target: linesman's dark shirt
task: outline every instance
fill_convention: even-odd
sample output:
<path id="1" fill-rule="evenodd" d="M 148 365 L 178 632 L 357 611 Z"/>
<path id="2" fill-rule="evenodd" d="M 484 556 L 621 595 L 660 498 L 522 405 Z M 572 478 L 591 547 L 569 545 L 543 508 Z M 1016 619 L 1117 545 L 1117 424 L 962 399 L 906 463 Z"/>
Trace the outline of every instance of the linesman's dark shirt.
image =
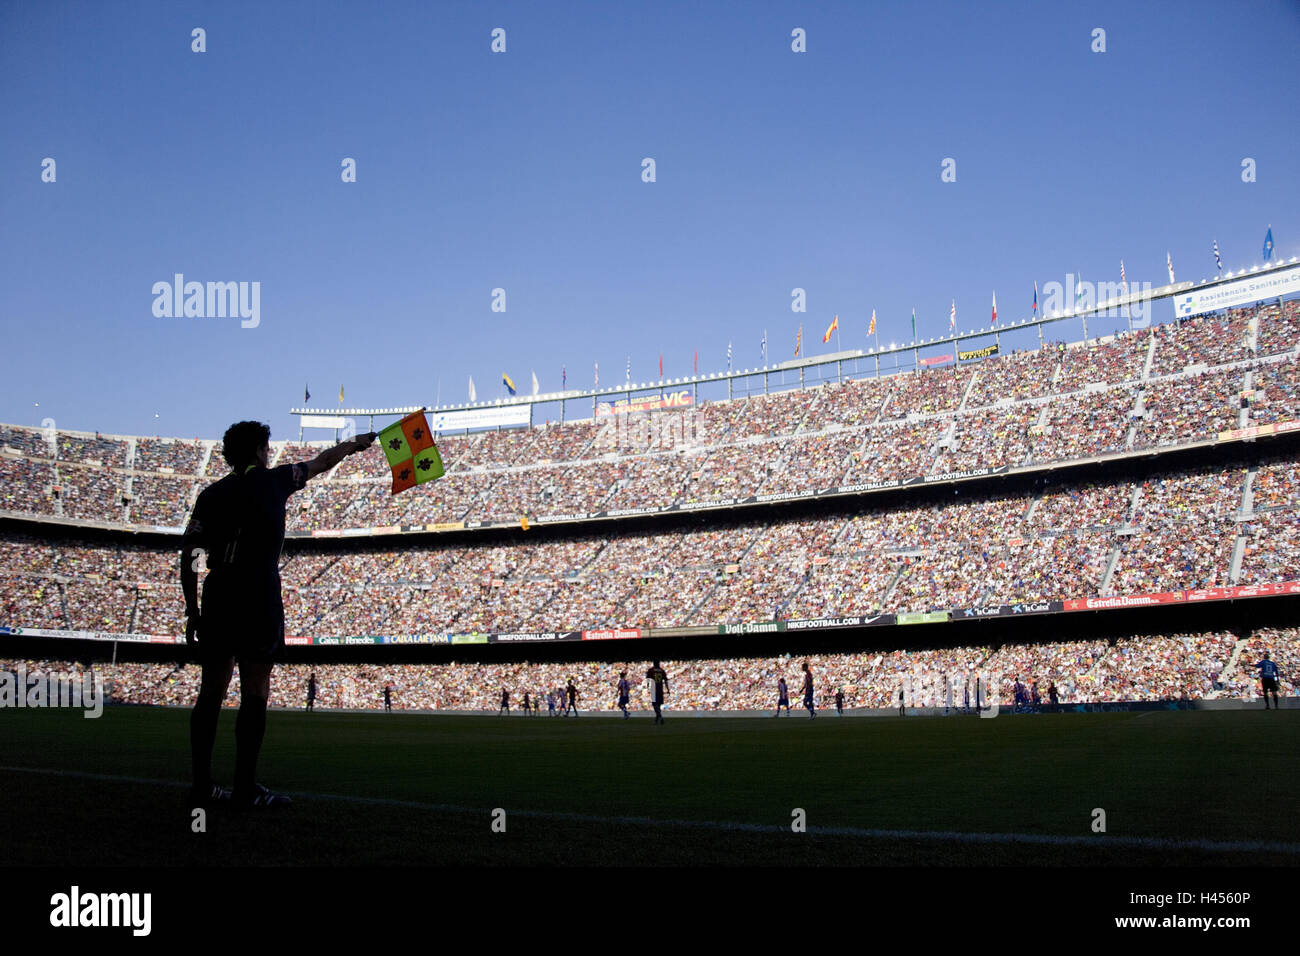
<path id="1" fill-rule="evenodd" d="M 306 463 L 300 462 L 269 469 L 257 465 L 240 475 L 232 473 L 205 488 L 198 496 L 184 536 L 180 576 L 188 613 L 198 608 L 194 549 L 201 548 L 206 554 L 208 573 L 203 589 L 202 614 L 206 627 L 240 626 L 253 631 L 284 626 L 278 564 L 284 540 L 286 504 L 291 495 L 305 486 L 308 476 Z"/>

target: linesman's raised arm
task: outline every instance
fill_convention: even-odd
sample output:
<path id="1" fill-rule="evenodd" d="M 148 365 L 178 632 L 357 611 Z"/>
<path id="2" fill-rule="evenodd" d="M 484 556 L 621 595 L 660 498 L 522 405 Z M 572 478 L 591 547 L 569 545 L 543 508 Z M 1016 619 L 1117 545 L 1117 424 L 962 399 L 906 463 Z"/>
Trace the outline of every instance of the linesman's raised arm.
<path id="1" fill-rule="evenodd" d="M 326 472 L 333 468 L 350 455 L 368 449 L 378 435 L 374 432 L 368 432 L 338 444 L 322 452 L 315 458 L 305 463 L 307 470 L 307 476 L 308 480 Z"/>

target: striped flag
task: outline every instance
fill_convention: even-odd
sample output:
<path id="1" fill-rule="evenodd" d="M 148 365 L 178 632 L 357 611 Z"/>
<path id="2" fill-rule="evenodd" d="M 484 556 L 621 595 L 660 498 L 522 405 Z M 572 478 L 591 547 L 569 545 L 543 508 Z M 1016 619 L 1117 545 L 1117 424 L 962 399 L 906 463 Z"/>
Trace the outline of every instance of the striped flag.
<path id="1" fill-rule="evenodd" d="M 660 379 L 664 378 L 663 377 L 663 357 L 661 352 L 659 358 L 659 362 L 658 366 Z"/>
<path id="2" fill-rule="evenodd" d="M 955 298 L 952 302 L 950 312 L 950 331 L 955 331 L 956 327 L 955 316 Z M 913 310 L 913 334 L 915 339 L 915 315 Z"/>
<path id="3" fill-rule="evenodd" d="M 1215 239 L 1213 243 L 1213 250 L 1216 261 L 1217 270 L 1221 273 L 1222 271 L 1222 264 L 1219 249 L 1217 245 L 1217 239 Z"/>
<path id="4" fill-rule="evenodd" d="M 765 365 L 768 357 L 767 348 L 767 333 L 765 328 L 763 335 L 761 346 L 762 359 Z"/>
<path id="5" fill-rule="evenodd" d="M 794 350 L 794 356 L 798 357 L 801 351 L 802 337 L 802 326 L 800 326 L 797 333 L 795 349 Z"/>
<path id="6" fill-rule="evenodd" d="M 1032 313 L 1036 316 L 1038 311 L 1038 293 L 1036 281 L 1035 280 L 1034 286 Z"/>
<path id="7" fill-rule="evenodd" d="M 694 374 L 698 374 L 698 350 L 694 350 L 694 355 L 693 366 Z"/>
<path id="8" fill-rule="evenodd" d="M 532 395 L 538 395 L 540 390 L 538 379 L 534 370 L 531 374 L 532 380 Z"/>
<path id="9" fill-rule="evenodd" d="M 567 365 L 562 365 L 562 390 L 567 389 Z"/>
<path id="10" fill-rule="evenodd" d="M 1121 264 L 1120 268 L 1122 292 L 1127 295 L 1127 288 L 1125 268 L 1124 262 L 1121 258 Z"/>
<path id="11" fill-rule="evenodd" d="M 995 290 L 992 299 L 992 308 L 991 327 L 996 324 L 997 318 L 996 295 Z"/>
<path id="12" fill-rule="evenodd" d="M 827 329 L 823 337 L 823 342 L 824 344 L 829 342 L 833 333 L 838 330 L 838 315 L 835 315 L 832 322 Z"/>
<path id="13" fill-rule="evenodd" d="M 630 384 L 630 354 L 627 359 L 625 374 L 625 382 Z"/>
<path id="14" fill-rule="evenodd" d="M 594 387 L 598 389 L 599 383 L 599 375 L 598 360 L 594 364 Z"/>
<path id="15" fill-rule="evenodd" d="M 512 379 L 506 373 L 502 373 L 502 384 L 504 385 L 511 396 L 515 396 L 517 393 L 516 387 Z"/>
<path id="16" fill-rule="evenodd" d="M 871 336 L 875 335 L 876 331 L 876 311 L 873 309 L 868 330 L 868 335 Z"/>
<path id="17" fill-rule="evenodd" d="M 732 366 L 732 344 L 730 341 L 728 344 L 727 357 L 727 366 L 729 372 Z"/>

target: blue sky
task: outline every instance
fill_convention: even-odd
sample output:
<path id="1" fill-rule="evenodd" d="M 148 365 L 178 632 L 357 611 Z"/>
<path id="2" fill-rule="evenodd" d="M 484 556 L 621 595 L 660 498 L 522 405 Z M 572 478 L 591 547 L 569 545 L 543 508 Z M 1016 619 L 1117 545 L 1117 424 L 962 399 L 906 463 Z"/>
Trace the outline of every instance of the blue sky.
<path id="1" fill-rule="evenodd" d="M 214 437 L 237 418 L 268 420 L 276 438 L 294 435 L 305 382 L 326 409 L 346 384 L 348 406 L 463 401 L 471 374 L 482 398 L 497 397 L 503 370 L 525 388 L 534 369 L 544 390 L 590 384 L 595 361 L 605 382 L 654 378 L 661 351 L 668 376 L 721 369 L 732 341 L 737 367 L 757 364 L 764 329 L 772 361 L 790 357 L 797 327 L 814 352 L 832 315 L 840 314 L 841 348 L 867 347 L 866 322 L 875 308 L 883 341 L 909 339 L 912 307 L 923 337 L 945 333 L 953 298 L 962 328 L 987 324 L 994 289 L 1002 319 L 1027 317 L 1034 281 L 1117 280 L 1122 257 L 1130 280 L 1163 284 L 1168 250 L 1181 280 L 1211 276 L 1216 237 L 1228 270 L 1256 263 L 1270 223 L 1280 256 L 1300 255 L 1300 131 L 1294 119 L 1300 8 L 1296 3 L 379 3 L 10 3 L 0 4 L 0 275 L 5 354 L 0 421 L 119 432 Z M 187 280 L 261 282 L 260 326 L 244 330 L 237 319 L 154 317 L 152 285 L 181 272 Z M 343 157 L 357 160 L 357 183 L 340 181 Z M 790 51 L 793 28 L 807 30 L 807 53 Z M 657 182 L 641 182 L 642 157 L 655 158 Z M 807 313 L 790 311 L 793 288 L 806 289 Z M 489 51 L 494 27 L 506 29 L 506 53 Z M 192 28 L 206 29 L 207 52 L 191 52 Z M 1242 158 L 1256 160 L 1258 181 L 1241 182 Z M 57 182 L 40 181 L 44 157 L 56 159 Z M 957 182 L 940 182 L 944 158 L 956 159 Z M 1090 51 L 1094 27 L 1106 29 L 1106 53 Z M 492 312 L 492 289 L 506 290 L 506 312 Z"/>

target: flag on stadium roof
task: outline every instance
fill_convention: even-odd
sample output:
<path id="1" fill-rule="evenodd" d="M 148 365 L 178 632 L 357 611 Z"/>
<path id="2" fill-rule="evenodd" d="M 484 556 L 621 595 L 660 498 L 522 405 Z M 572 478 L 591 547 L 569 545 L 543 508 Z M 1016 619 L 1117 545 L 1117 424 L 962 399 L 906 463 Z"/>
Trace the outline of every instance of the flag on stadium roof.
<path id="1" fill-rule="evenodd" d="M 540 391 L 538 379 L 534 369 L 532 372 L 532 395 L 537 395 Z"/>
<path id="2" fill-rule="evenodd" d="M 630 354 L 626 359 L 625 382 L 630 384 Z"/>
<path id="3" fill-rule="evenodd" d="M 567 388 L 567 365 L 562 365 L 562 390 Z"/>
<path id="4" fill-rule="evenodd" d="M 727 354 L 727 368 L 729 372 L 732 367 L 732 362 L 733 356 L 732 351 L 732 344 L 729 340 Z"/>
<path id="5" fill-rule="evenodd" d="M 956 327 L 955 316 L 955 299 L 953 299 L 950 311 L 950 331 L 954 331 Z M 915 316 L 913 312 L 913 333 L 915 339 Z"/>
<path id="6" fill-rule="evenodd" d="M 599 375 L 598 360 L 594 364 L 594 387 L 598 388 L 599 384 Z"/>
<path id="7" fill-rule="evenodd" d="M 309 388 L 306 384 L 305 386 L 305 391 L 304 404 L 309 403 L 311 398 Z"/>
<path id="8" fill-rule="evenodd" d="M 1121 258 L 1120 268 L 1122 292 L 1127 295 L 1127 286 L 1124 262 Z"/>
<path id="9" fill-rule="evenodd" d="M 392 473 L 392 495 L 407 489 L 443 476 L 444 467 L 427 422 L 423 408 L 408 415 L 380 432 L 379 439 Z"/>
<path id="10" fill-rule="evenodd" d="M 765 328 L 763 335 L 761 346 L 761 353 L 764 364 L 767 364 L 767 333 Z"/>
<path id="11" fill-rule="evenodd" d="M 915 308 L 913 308 L 911 318 L 913 340 L 916 341 L 916 317 Z M 955 322 L 955 299 L 953 305 L 953 311 L 952 315 Z"/>
<path id="12" fill-rule="evenodd" d="M 873 307 L 873 309 L 868 330 L 868 335 L 871 336 L 875 335 L 876 331 L 876 313 Z"/>
<path id="13" fill-rule="evenodd" d="M 1172 264 L 1171 253 L 1167 252 L 1167 266 L 1170 283 L 1173 284 L 1176 282 L 1174 270 Z"/>
<path id="14" fill-rule="evenodd" d="M 1216 261 L 1217 270 L 1221 273 L 1222 271 L 1222 264 L 1219 249 L 1217 245 L 1217 237 L 1213 242 L 1213 250 Z"/>
<path id="15" fill-rule="evenodd" d="M 1075 288 L 1076 296 L 1076 308 L 1077 308 L 1083 296 L 1082 280 L 1081 273 L 1076 273 L 1076 284 Z"/>
<path id="16" fill-rule="evenodd" d="M 694 352 L 693 369 L 695 374 L 698 374 L 698 348 Z"/>
<path id="17" fill-rule="evenodd" d="M 659 371 L 659 378 L 662 379 L 663 377 L 663 357 L 662 352 L 659 355 L 658 369 Z"/>
<path id="18" fill-rule="evenodd" d="M 1271 260 L 1274 250 L 1274 242 L 1270 225 L 1267 231 L 1263 249 L 1265 262 Z"/>
<path id="19" fill-rule="evenodd" d="M 1034 285 L 1033 303 L 1032 310 L 1034 315 L 1037 315 L 1038 309 L 1038 293 L 1036 281 L 1035 280 Z"/>
<path id="20" fill-rule="evenodd" d="M 472 403 L 477 400 L 476 389 L 472 376 L 470 376 L 468 389 L 469 399 Z"/>
<path id="21" fill-rule="evenodd" d="M 502 373 L 502 383 L 506 388 L 511 396 L 515 396 L 517 394 L 517 390 L 511 378 L 506 373 Z"/>
<path id="22" fill-rule="evenodd" d="M 799 356 L 801 350 L 802 334 L 802 327 L 801 324 L 797 333 L 796 342 L 794 353 L 795 358 Z"/>
<path id="23" fill-rule="evenodd" d="M 824 344 L 829 342 L 833 333 L 838 330 L 838 315 L 835 315 L 832 322 L 828 327 L 824 335 L 823 340 Z"/>
<path id="24" fill-rule="evenodd" d="M 338 400 L 341 405 L 344 401 L 344 389 L 343 385 L 340 385 L 339 396 Z"/>
<path id="25" fill-rule="evenodd" d="M 992 301 L 992 311 L 991 326 L 995 325 L 997 320 L 996 294 L 994 290 Z"/>

